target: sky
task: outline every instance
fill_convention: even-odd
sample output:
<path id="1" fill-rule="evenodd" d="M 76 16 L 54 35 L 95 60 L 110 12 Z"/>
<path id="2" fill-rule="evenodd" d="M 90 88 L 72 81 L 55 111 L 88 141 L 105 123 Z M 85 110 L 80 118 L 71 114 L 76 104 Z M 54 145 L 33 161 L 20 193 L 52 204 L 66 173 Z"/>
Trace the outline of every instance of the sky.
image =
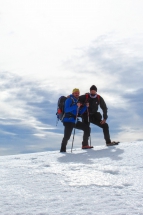
<path id="1" fill-rule="evenodd" d="M 143 140 L 142 132 L 143 128 L 143 116 L 142 112 L 143 96 L 143 74 L 142 70 L 143 66 L 143 27 L 142 23 L 143 17 L 143 0 L 103 0 L 99 1 L 95 0 L 73 0 L 72 2 L 68 0 L 61 0 L 57 1 L 53 0 L 30 0 L 20 1 L 0 0 L 0 110 L 0 155 L 34 152 L 59 149 L 63 135 L 63 125 L 59 122 L 56 127 L 56 111 L 58 98 L 62 95 L 69 95 L 73 88 L 79 88 L 82 95 L 87 92 L 92 84 L 96 85 L 98 89 L 98 93 L 104 98 L 108 108 L 108 122 L 110 129 L 111 139 L 119 141 L 132 141 Z M 101 128 L 91 125 L 92 131 L 92 141 L 98 145 L 105 144 Z M 80 147 L 81 141 L 82 133 L 77 130 L 76 137 L 76 145 Z"/>
<path id="2" fill-rule="evenodd" d="M 6 215 L 10 213 L 12 215 L 20 214 L 21 215 L 53 215 L 57 214 L 62 215 L 117 215 L 143 215 L 143 161 L 142 157 L 143 151 L 143 141 L 139 141 L 137 142 L 126 142 L 122 143 L 117 146 L 108 147 L 104 146 L 96 146 L 92 149 L 82 150 L 79 148 L 74 148 L 72 154 L 70 150 L 65 153 L 59 153 L 59 151 L 50 151 L 38 153 L 21 154 L 5 156 L 1 156 L 0 159 L 0 214 Z"/>

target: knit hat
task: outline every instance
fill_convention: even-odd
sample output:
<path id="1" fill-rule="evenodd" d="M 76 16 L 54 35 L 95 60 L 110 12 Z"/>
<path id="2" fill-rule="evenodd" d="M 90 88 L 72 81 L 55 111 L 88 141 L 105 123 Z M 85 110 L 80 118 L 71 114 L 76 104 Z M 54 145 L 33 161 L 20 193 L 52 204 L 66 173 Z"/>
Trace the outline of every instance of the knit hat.
<path id="1" fill-rule="evenodd" d="M 94 85 L 93 84 L 90 88 L 90 92 L 91 90 L 95 90 L 97 93 L 97 87 Z"/>
<path id="2" fill-rule="evenodd" d="M 72 92 L 72 93 L 79 92 L 80 92 L 78 88 L 74 88 Z"/>

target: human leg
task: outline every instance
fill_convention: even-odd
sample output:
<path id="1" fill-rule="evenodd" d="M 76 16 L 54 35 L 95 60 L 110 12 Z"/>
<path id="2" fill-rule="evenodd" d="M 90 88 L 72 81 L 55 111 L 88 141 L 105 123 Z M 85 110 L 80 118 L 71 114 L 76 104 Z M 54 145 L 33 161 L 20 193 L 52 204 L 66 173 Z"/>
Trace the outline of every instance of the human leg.
<path id="1" fill-rule="evenodd" d="M 88 125 L 89 126 L 90 126 L 90 122 L 87 114 L 83 114 L 82 117 L 82 122 Z"/>
<path id="2" fill-rule="evenodd" d="M 83 140 L 82 144 L 83 146 L 87 146 L 88 144 L 88 139 L 90 135 L 90 127 L 86 124 L 82 122 L 78 121 L 76 124 L 76 128 L 80 130 L 83 130 L 84 134 L 83 132 Z"/>
<path id="3" fill-rule="evenodd" d="M 92 118 L 90 118 L 90 122 L 94 124 L 103 129 L 103 132 L 104 138 L 106 142 L 106 143 L 110 143 L 111 142 L 110 138 L 109 127 L 107 123 L 103 124 L 100 123 L 100 120 Z"/>
<path id="4" fill-rule="evenodd" d="M 62 141 L 61 146 L 60 152 L 66 152 L 66 147 L 67 143 L 70 138 L 74 125 L 74 123 L 64 122 L 63 124 L 65 128 L 64 129 L 64 136 Z"/>

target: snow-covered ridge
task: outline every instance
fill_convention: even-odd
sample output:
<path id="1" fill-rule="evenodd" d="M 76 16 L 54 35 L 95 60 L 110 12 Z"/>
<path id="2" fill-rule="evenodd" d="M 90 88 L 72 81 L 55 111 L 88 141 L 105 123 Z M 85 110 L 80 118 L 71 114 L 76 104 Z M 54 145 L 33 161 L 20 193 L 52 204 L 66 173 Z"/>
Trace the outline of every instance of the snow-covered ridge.
<path id="1" fill-rule="evenodd" d="M 120 143 L 120 145 L 112 147 L 100 146 L 94 146 L 94 149 L 86 150 L 74 149 L 72 154 L 70 150 L 65 153 L 59 153 L 59 151 L 38 153 L 6 156 L 0 157 L 0 215 L 24 215 L 28 214 L 39 215 L 84 215 L 88 215 L 113 214 L 118 215 L 129 214 L 143 214 L 143 147 L 143 141 L 138 142 L 128 143 Z"/>

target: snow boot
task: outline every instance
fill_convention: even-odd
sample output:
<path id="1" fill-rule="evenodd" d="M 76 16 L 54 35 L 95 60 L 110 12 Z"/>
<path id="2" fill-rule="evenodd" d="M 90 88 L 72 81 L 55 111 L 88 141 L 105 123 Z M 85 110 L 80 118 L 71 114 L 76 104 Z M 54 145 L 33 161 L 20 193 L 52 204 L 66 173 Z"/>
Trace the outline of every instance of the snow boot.
<path id="1" fill-rule="evenodd" d="M 89 149 L 93 148 L 93 146 L 85 145 L 87 146 L 82 146 L 82 149 Z"/>
<path id="2" fill-rule="evenodd" d="M 106 143 L 106 146 L 112 146 L 117 145 L 121 142 L 111 141 L 113 142 Z"/>
<path id="3" fill-rule="evenodd" d="M 61 148 L 60 152 L 63 153 L 64 152 L 65 154 L 66 150 L 62 150 Z"/>
<path id="4" fill-rule="evenodd" d="M 60 153 L 61 152 L 66 152 L 66 146 L 61 145 Z"/>

